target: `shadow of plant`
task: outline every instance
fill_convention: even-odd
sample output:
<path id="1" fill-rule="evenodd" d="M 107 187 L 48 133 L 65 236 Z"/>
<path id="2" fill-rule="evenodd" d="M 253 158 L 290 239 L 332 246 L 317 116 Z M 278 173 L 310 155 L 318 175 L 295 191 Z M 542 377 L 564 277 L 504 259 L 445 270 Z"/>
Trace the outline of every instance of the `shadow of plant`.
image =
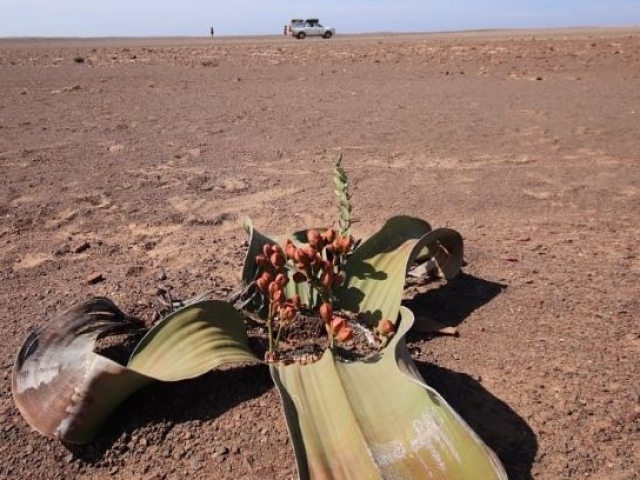
<path id="1" fill-rule="evenodd" d="M 482 385 L 466 374 L 451 371 L 429 363 L 414 360 L 420 372 L 428 384 L 438 391 L 465 420 L 490 448 L 494 450 L 502 462 L 511 480 L 532 480 L 531 469 L 538 449 L 538 445 L 534 432 L 520 416 L 506 404 L 486 390 Z M 402 302 L 418 316 L 426 317 L 446 326 L 458 326 L 472 313 L 498 296 L 508 286 L 462 273 L 458 277 L 435 288 L 422 284 L 410 286 L 406 292 L 409 298 Z M 408 342 L 428 338 L 432 335 L 410 332 L 407 338 Z"/>
<path id="2" fill-rule="evenodd" d="M 451 371 L 429 363 L 414 360 L 421 374 L 429 385 L 436 389 L 482 439 L 500 458 L 511 480 L 532 480 L 531 469 L 538 449 L 538 445 L 535 434 L 525 421 L 505 403 L 490 393 L 479 383 L 466 374 Z"/>
<path id="3" fill-rule="evenodd" d="M 456 326 L 463 322 L 473 311 L 488 303 L 508 287 L 502 284 L 485 280 L 468 274 L 460 273 L 458 277 L 445 283 L 438 287 L 424 291 L 425 285 L 410 286 L 407 290 L 405 297 L 411 297 L 402 302 L 405 306 L 412 310 L 417 317 L 427 317 L 446 326 Z"/>
<path id="4" fill-rule="evenodd" d="M 143 427 L 152 425 L 154 428 L 146 428 L 144 434 L 150 443 L 160 444 L 165 435 L 174 425 L 195 420 L 204 422 L 213 420 L 239 404 L 260 396 L 274 387 L 268 368 L 262 365 L 248 365 L 224 370 L 215 370 L 195 379 L 178 382 L 157 382 L 137 392 L 124 402 L 109 418 L 104 428 L 92 443 L 87 445 L 64 445 L 73 455 L 87 463 L 92 464 L 100 462 L 108 451 L 116 444 L 121 437 L 128 437 Z"/>

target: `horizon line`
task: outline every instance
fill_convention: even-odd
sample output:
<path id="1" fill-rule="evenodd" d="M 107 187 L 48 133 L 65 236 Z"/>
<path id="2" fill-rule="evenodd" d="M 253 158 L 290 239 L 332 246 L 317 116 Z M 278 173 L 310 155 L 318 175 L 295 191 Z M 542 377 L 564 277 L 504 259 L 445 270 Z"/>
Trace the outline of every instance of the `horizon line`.
<path id="1" fill-rule="evenodd" d="M 338 32 L 336 36 L 355 36 L 378 35 L 455 34 L 492 33 L 504 32 L 555 31 L 580 30 L 611 30 L 640 29 L 640 24 L 630 24 L 626 25 L 575 25 L 544 27 L 511 27 L 441 30 L 396 31 L 392 30 L 364 32 Z M 89 36 L 78 36 L 22 35 L 0 36 L 0 40 L 115 40 L 138 39 L 198 39 L 209 38 L 218 39 L 262 37 L 271 37 L 280 38 L 285 36 L 281 33 L 271 33 L 257 34 L 239 33 L 237 34 L 219 34 L 212 37 L 206 34 L 196 35 L 111 35 Z"/>

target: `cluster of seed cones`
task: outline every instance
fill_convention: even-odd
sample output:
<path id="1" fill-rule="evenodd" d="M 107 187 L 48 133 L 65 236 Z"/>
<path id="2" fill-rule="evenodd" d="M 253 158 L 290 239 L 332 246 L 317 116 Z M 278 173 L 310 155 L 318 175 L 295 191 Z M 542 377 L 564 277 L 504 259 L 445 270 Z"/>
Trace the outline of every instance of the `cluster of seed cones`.
<path id="1" fill-rule="evenodd" d="M 307 231 L 307 244 L 299 247 L 290 239 L 286 240 L 284 249 L 275 244 L 264 245 L 262 253 L 256 256 L 255 260 L 259 270 L 255 283 L 258 289 L 268 301 L 269 306 L 267 318 L 267 324 L 269 332 L 269 349 L 264 357 L 268 362 L 277 360 L 277 348 L 281 330 L 294 320 L 302 305 L 300 295 L 296 293 L 287 298 L 286 288 L 291 278 L 294 283 L 308 283 L 309 287 L 317 292 L 321 300 L 318 314 L 325 325 L 331 348 L 335 341 L 343 343 L 353 339 L 354 331 L 347 318 L 334 312 L 335 290 L 343 284 L 345 279 L 344 266 L 354 246 L 354 237 L 337 234 L 336 230 L 330 228 L 322 233 L 313 229 Z M 390 320 L 382 320 L 375 329 L 383 344 L 394 334 L 395 326 Z M 278 332 L 274 339 L 274 327 L 277 323 Z"/>

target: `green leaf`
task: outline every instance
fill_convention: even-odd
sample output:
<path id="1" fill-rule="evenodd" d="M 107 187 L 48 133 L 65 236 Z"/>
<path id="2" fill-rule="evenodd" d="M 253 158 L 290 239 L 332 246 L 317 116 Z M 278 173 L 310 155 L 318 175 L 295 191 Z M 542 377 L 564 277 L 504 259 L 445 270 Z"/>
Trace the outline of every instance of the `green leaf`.
<path id="1" fill-rule="evenodd" d="M 258 360 L 248 347 L 246 331 L 243 319 L 233 306 L 224 301 L 208 300 L 189 305 L 171 314 L 156 325 L 140 342 L 131 356 L 127 367 L 137 372 L 156 379 L 166 381 L 175 381 L 197 377 L 223 364 L 243 362 L 254 362 Z"/>
<path id="2" fill-rule="evenodd" d="M 459 271 L 462 264 L 463 247 L 461 236 L 453 230 L 445 228 L 432 230 L 429 224 L 421 219 L 405 216 L 398 216 L 390 218 L 379 231 L 363 243 L 352 255 L 345 266 L 346 279 L 345 284 L 338 292 L 339 306 L 343 309 L 359 313 L 364 321 L 373 326 L 385 318 L 396 322 L 404 288 L 407 269 L 418 259 L 424 261 L 433 258 L 436 262 L 442 275 L 452 279 Z"/>
<path id="3" fill-rule="evenodd" d="M 255 261 L 256 256 L 262 253 L 263 246 L 267 244 L 277 244 L 278 242 L 274 239 L 262 234 L 254 229 L 253 223 L 250 218 L 245 218 L 244 223 L 245 232 L 247 232 L 249 245 L 245 259 L 242 275 L 242 279 L 246 284 L 250 284 L 255 278 L 258 267 Z"/>
<path id="4" fill-rule="evenodd" d="M 425 385 L 409 355 L 403 338 L 413 323 L 413 314 L 402 306 L 399 330 L 380 356 L 370 361 L 349 363 L 338 360 L 329 349 L 318 362 L 310 365 L 271 366 L 271 373 L 280 393 L 301 479 L 366 479 L 401 478 L 405 480 L 418 479 L 507 479 L 506 474 L 496 456 L 455 412 L 437 392 Z"/>

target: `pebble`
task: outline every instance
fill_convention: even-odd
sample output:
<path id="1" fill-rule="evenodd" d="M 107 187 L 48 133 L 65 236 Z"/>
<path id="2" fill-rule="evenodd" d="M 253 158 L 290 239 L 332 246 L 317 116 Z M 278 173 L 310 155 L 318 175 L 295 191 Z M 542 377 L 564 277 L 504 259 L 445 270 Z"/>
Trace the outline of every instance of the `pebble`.
<path id="1" fill-rule="evenodd" d="M 82 252 L 90 248 L 90 244 L 88 242 L 84 241 L 72 247 L 72 252 L 77 254 Z"/>
<path id="2" fill-rule="evenodd" d="M 105 280 L 104 274 L 100 272 L 96 272 L 91 274 L 86 277 L 86 282 L 90 285 L 96 284 Z"/>
<path id="3" fill-rule="evenodd" d="M 192 458 L 189 463 L 190 468 L 195 471 L 197 471 L 201 469 L 202 467 L 201 461 L 196 458 Z"/>
<path id="4" fill-rule="evenodd" d="M 112 153 L 116 153 L 121 152 L 125 149 L 124 145 L 118 144 L 117 144 L 109 147 L 109 152 Z"/>
<path id="5" fill-rule="evenodd" d="M 215 448 L 215 453 L 219 455 L 225 455 L 229 453 L 229 451 L 228 447 L 224 446 L 219 446 Z"/>

